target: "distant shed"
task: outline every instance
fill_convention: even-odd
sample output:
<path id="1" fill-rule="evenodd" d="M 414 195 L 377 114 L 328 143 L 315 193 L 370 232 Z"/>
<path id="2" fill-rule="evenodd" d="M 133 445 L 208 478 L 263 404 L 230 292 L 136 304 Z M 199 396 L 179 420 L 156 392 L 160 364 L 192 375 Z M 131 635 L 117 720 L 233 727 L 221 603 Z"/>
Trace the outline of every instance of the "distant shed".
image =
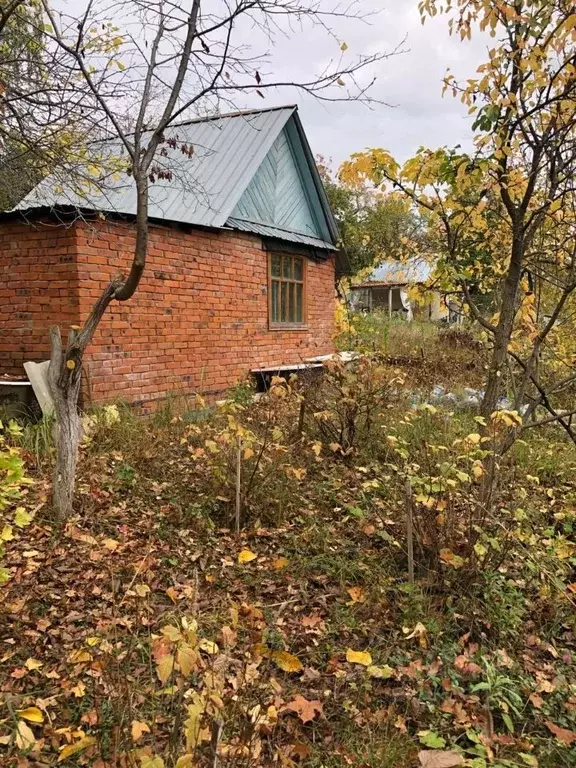
<path id="1" fill-rule="evenodd" d="M 423 320 L 456 322 L 457 314 L 440 291 L 431 289 L 425 302 L 415 303 L 409 299 L 408 290 L 415 286 L 427 286 L 434 270 L 434 264 L 420 257 L 416 257 L 403 262 L 393 260 L 385 261 L 374 269 L 372 273 L 359 284 L 352 287 L 352 303 L 356 310 L 366 312 L 381 310 L 386 311 L 390 317 L 397 316 L 409 320 L 418 319 Z"/>

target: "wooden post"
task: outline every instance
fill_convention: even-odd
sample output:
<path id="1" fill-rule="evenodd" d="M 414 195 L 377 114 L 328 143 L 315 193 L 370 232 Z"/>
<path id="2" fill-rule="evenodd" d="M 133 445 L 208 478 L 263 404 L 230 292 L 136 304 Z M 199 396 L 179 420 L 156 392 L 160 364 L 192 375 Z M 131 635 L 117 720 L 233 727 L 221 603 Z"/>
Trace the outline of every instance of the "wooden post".
<path id="1" fill-rule="evenodd" d="M 388 307 L 389 319 L 393 318 L 392 317 L 392 308 L 393 304 L 392 299 L 392 287 L 389 287 L 388 292 Z"/>
<path id="2" fill-rule="evenodd" d="M 240 437 L 238 437 L 236 469 L 236 512 L 235 516 L 236 526 L 236 534 L 240 535 L 241 513 L 241 471 L 242 449 L 242 441 Z"/>
<path id="3" fill-rule="evenodd" d="M 414 582 L 414 561 L 413 538 L 413 515 L 412 492 L 410 481 L 408 479 L 406 482 L 407 519 L 407 547 L 408 567 L 409 581 L 412 585 Z"/>

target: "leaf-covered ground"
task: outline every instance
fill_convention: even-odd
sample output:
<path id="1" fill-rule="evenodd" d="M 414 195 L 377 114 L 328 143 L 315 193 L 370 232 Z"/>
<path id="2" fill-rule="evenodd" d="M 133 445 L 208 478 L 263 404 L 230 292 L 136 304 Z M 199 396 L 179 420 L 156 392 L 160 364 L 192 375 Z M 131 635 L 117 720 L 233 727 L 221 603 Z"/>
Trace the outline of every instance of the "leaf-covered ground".
<path id="1" fill-rule="evenodd" d="M 8 767 L 77 766 L 159 768 L 194 766 L 354 766 L 404 768 L 415 766 L 542 766 L 548 768 L 576 765 L 576 673 L 574 554 L 575 455 L 554 432 L 519 446 L 508 469 L 510 488 L 503 489 L 495 528 L 486 524 L 496 556 L 483 555 L 486 568 L 476 570 L 459 521 L 477 486 L 472 474 L 455 489 L 435 491 L 433 506 L 421 494 L 414 513 L 442 530 L 454 515 L 451 550 L 426 540 L 433 528 L 416 526 L 416 581 L 408 582 L 406 548 L 406 498 L 400 469 L 452 451 L 452 443 L 470 432 L 471 417 L 425 412 L 425 423 L 405 414 L 405 404 L 389 401 L 372 443 L 345 452 L 317 435 L 287 439 L 286 421 L 299 416 L 286 405 L 269 459 L 245 504 L 243 533 L 233 533 L 233 463 L 228 474 L 227 434 L 208 417 L 145 422 L 129 418 L 102 430 L 82 452 L 76 517 L 64 524 L 53 519 L 49 504 L 48 457 L 36 468 L 32 452 L 25 453 L 34 481 L 20 502 L 35 518 L 9 541 L 4 563 L 12 578 L 3 588 L 0 624 L 0 762 Z M 264 420 L 263 403 L 226 414 L 226 429 L 244 430 L 244 459 L 251 468 L 263 443 L 249 437 Z M 456 460 L 474 465 L 474 454 L 459 445 Z M 388 373 L 395 383 L 404 374 L 396 364 Z M 266 479 L 268 469 L 276 474 L 273 488 Z"/>

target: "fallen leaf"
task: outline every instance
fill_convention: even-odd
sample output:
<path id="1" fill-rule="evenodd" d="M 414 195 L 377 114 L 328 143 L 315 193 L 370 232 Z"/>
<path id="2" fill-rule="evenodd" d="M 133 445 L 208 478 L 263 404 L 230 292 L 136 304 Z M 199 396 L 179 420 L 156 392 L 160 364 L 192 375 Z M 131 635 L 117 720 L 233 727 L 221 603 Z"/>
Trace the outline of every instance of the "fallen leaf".
<path id="1" fill-rule="evenodd" d="M 542 698 L 537 694 L 533 693 L 529 695 L 529 699 L 533 706 L 537 709 L 542 709 L 543 703 L 544 703 Z"/>
<path id="2" fill-rule="evenodd" d="M 570 746 L 573 742 L 576 742 L 576 732 L 566 729 L 556 725 L 550 721 L 545 721 L 545 724 L 547 727 L 554 735 L 557 739 Z"/>
<path id="3" fill-rule="evenodd" d="M 418 758 L 420 762 L 421 768 L 455 768 L 464 765 L 464 761 L 462 757 L 459 753 L 453 751 L 435 750 L 423 750 L 418 753 Z"/>
<path id="4" fill-rule="evenodd" d="M 242 564 L 248 563 L 257 558 L 256 554 L 249 550 L 242 550 L 238 555 L 238 562 Z"/>
<path id="5" fill-rule="evenodd" d="M 286 672 L 298 672 L 302 670 L 303 666 L 300 660 L 295 656 L 285 651 L 277 651 L 275 650 L 270 652 L 269 657 L 280 669 Z"/>
<path id="6" fill-rule="evenodd" d="M 32 671 L 33 670 L 41 668 L 43 665 L 43 663 L 33 658 L 28 658 L 25 662 L 24 664 L 27 669 Z"/>
<path id="7" fill-rule="evenodd" d="M 355 651 L 349 648 L 346 652 L 346 662 L 357 664 L 368 667 L 372 665 L 372 657 L 369 652 Z"/>
<path id="8" fill-rule="evenodd" d="M 66 745 L 62 748 L 58 757 L 58 762 L 62 762 L 69 757 L 82 751 L 95 744 L 97 740 L 93 737 L 89 736 L 85 736 L 75 743 Z"/>
<path id="9" fill-rule="evenodd" d="M 138 742 L 142 737 L 144 733 L 150 733 L 150 729 L 147 723 L 141 721 L 133 720 L 131 724 L 131 736 L 134 743 Z"/>
<path id="10" fill-rule="evenodd" d="M 366 600 L 366 595 L 365 588 L 361 586 L 356 586 L 348 589 L 347 591 L 351 598 L 351 603 L 364 603 Z"/>
<path id="11" fill-rule="evenodd" d="M 18 723 L 16 731 L 16 744 L 19 749 L 23 751 L 32 749 L 36 743 L 35 737 L 33 732 L 27 724 L 22 719 Z"/>
<path id="12" fill-rule="evenodd" d="M 141 583 L 143 584 L 136 584 L 133 588 L 137 595 L 142 598 L 147 596 L 150 592 L 150 587 L 146 584 Z"/>
<path id="13" fill-rule="evenodd" d="M 74 686 L 71 690 L 75 697 L 78 698 L 82 698 L 85 694 L 86 693 L 85 684 L 81 681 L 79 681 L 76 686 Z"/>
<path id="14" fill-rule="evenodd" d="M 210 655 L 214 655 L 218 653 L 219 649 L 218 645 L 214 642 L 205 638 L 202 638 L 199 643 L 198 646 L 199 649 L 209 654 Z"/>
<path id="15" fill-rule="evenodd" d="M 370 677 L 378 679 L 388 679 L 394 676 L 394 671 L 390 666 L 386 665 L 381 667 L 370 665 L 367 669 L 367 673 Z"/>
<path id="16" fill-rule="evenodd" d="M 299 694 L 292 702 L 286 704 L 285 709 L 295 712 L 303 723 L 311 722 L 316 716 L 322 712 L 322 703 L 318 700 L 308 700 Z"/>
<path id="17" fill-rule="evenodd" d="M 272 564 L 275 569 L 279 570 L 284 568 L 288 566 L 289 565 L 289 561 L 288 559 L 284 557 L 280 557 L 280 558 L 275 559 Z"/>
<path id="18" fill-rule="evenodd" d="M 17 710 L 17 713 L 20 718 L 26 720 L 30 722 L 39 724 L 43 722 L 44 718 L 42 713 L 40 709 L 36 707 L 28 707 L 28 708 Z"/>
<path id="19" fill-rule="evenodd" d="M 103 544 L 105 548 L 111 551 L 115 551 L 118 547 L 119 546 L 119 542 L 113 539 L 109 538 L 105 538 L 103 541 Z"/>
<path id="20" fill-rule="evenodd" d="M 75 664 L 91 661 L 92 657 L 88 651 L 82 650 L 73 650 L 69 655 L 68 660 L 70 663 Z"/>

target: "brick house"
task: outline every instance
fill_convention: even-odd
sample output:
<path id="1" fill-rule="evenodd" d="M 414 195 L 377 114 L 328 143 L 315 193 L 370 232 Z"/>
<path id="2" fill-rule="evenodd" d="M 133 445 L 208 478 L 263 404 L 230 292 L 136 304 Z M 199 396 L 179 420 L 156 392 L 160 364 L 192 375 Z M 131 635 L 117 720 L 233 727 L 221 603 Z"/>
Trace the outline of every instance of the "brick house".
<path id="1" fill-rule="evenodd" d="M 150 246 L 146 270 L 137 294 L 127 304 L 112 302 L 86 355 L 85 395 L 93 402 L 118 400 L 149 405 L 168 396 L 200 392 L 215 395 L 230 388 L 251 371 L 297 365 L 332 351 L 334 287 L 336 272 L 346 270 L 346 256 L 337 250 L 337 229 L 295 107 L 284 107 L 192 121 L 174 128 L 178 142 L 194 149 L 175 160 L 173 148 L 162 152 L 162 161 L 172 170 L 150 185 Z M 128 268 L 134 250 L 135 189 L 126 178 L 110 188 L 87 196 L 55 189 L 49 178 L 29 194 L 14 211 L 0 216 L 0 374 L 20 375 L 24 361 L 49 358 L 48 326 L 59 323 L 63 329 L 83 323 L 95 299 L 114 275 Z"/>

